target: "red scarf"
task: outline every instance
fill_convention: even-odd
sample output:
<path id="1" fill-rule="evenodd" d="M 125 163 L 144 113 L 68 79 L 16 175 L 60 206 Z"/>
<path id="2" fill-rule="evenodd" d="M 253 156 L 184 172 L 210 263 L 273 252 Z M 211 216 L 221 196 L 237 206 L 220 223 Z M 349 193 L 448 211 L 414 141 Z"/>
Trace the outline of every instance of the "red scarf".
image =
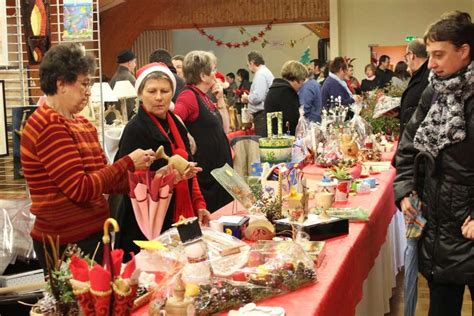
<path id="1" fill-rule="evenodd" d="M 174 189 L 175 197 L 175 202 L 173 216 L 173 222 L 177 222 L 181 215 L 187 218 L 195 216 L 194 210 L 189 189 L 188 180 L 183 180 L 176 184 Z M 173 156 L 177 154 L 188 160 L 188 154 L 186 150 L 185 144 L 173 119 L 168 112 L 166 116 L 167 122 L 174 139 L 173 143 L 157 118 L 152 114 L 145 110 L 142 105 L 142 108 L 148 115 L 165 137 L 167 138 L 171 145 L 172 152 Z"/>

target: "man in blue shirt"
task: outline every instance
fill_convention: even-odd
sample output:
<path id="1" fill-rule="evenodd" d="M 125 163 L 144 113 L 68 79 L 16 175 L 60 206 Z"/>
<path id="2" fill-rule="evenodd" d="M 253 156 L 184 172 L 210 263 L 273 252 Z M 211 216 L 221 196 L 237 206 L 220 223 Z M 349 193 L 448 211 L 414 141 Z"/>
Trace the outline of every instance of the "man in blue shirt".
<path id="1" fill-rule="evenodd" d="M 315 80 L 308 77 L 301 88 L 298 93 L 300 105 L 303 106 L 304 112 L 304 117 L 311 122 L 321 122 L 321 114 L 322 106 L 320 84 Z"/>
<path id="2" fill-rule="evenodd" d="M 248 97 L 246 94 L 242 95 L 241 99 L 243 103 L 248 103 L 248 108 L 253 117 L 253 121 L 256 135 L 267 137 L 266 124 L 266 117 L 264 109 L 264 101 L 267 95 L 269 88 L 272 84 L 274 77 L 270 70 L 266 68 L 262 53 L 255 51 L 251 51 L 248 55 L 248 68 L 254 75 L 253 80 Z"/>

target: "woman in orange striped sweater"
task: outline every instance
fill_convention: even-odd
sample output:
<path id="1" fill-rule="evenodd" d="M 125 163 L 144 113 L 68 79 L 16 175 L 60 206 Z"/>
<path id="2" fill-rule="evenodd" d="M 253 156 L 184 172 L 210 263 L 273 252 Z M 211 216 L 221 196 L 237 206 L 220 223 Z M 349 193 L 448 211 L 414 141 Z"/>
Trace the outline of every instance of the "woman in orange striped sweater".
<path id="1" fill-rule="evenodd" d="M 105 219 L 109 217 L 109 211 L 103 193 L 128 193 L 127 171 L 148 167 L 155 159 L 154 151 L 138 149 L 109 166 L 100 145 L 95 127 L 83 117 L 76 115 L 86 106 L 90 93 L 91 78 L 96 68 L 94 58 L 88 55 L 76 44 L 62 44 L 49 49 L 40 66 L 40 82 L 42 91 L 47 95 L 46 99 L 27 120 L 21 139 L 21 160 L 32 201 L 31 211 L 36 217 L 31 234 L 33 238 L 35 253 L 44 269 L 45 265 L 42 239 L 48 235 L 54 238 L 58 235 L 63 250 L 68 243 L 76 243 L 85 253 L 92 255 L 101 237 L 101 230 Z M 101 261 L 101 253 L 95 256 L 96 261 Z"/>

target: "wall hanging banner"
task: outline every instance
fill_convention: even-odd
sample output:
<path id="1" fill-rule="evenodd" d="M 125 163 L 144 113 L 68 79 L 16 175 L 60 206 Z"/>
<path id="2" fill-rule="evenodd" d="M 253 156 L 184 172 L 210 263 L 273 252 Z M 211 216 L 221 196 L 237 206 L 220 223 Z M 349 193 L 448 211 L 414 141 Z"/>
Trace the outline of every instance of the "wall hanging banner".
<path id="1" fill-rule="evenodd" d="M 33 65 L 40 63 L 44 55 L 50 46 L 50 41 L 49 37 L 50 33 L 49 20 L 49 4 L 47 0 L 21 0 L 21 11 L 24 28 L 29 64 Z"/>
<path id="2" fill-rule="evenodd" d="M 64 8 L 63 23 L 64 25 L 62 37 L 62 41 L 75 41 L 77 40 L 82 41 L 93 40 L 93 4 L 92 0 L 64 0 Z"/>

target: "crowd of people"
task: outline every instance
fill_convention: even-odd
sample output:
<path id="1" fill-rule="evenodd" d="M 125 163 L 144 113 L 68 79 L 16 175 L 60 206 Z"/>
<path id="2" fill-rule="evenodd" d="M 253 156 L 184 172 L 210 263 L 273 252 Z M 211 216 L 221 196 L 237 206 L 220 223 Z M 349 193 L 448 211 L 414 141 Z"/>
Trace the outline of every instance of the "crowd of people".
<path id="1" fill-rule="evenodd" d="M 247 53 L 247 69 L 242 68 L 224 75 L 217 71 L 217 57 L 212 53 L 198 50 L 172 57 L 165 48 L 152 52 L 148 63 L 135 73 L 136 57 L 130 50 L 121 51 L 117 57 L 118 69 L 110 81 L 111 87 L 119 80 L 129 80 L 134 86 L 139 99 L 138 109 L 131 102 L 127 107 L 130 119 L 124 128 L 114 164 L 108 165 L 93 124 L 78 114 L 86 105 L 90 96 L 91 79 L 96 69 L 94 58 L 88 55 L 75 43 L 59 44 L 46 53 L 39 69 L 41 88 L 46 96 L 27 122 L 21 140 L 21 158 L 32 201 L 31 211 L 36 217 L 32 233 L 36 252 L 44 269 L 43 244 L 45 235 L 59 235 L 62 249 L 70 242 L 77 243 L 84 253 L 92 255 L 100 238 L 104 220 L 109 216 L 109 208 L 104 194 L 116 193 L 124 195 L 115 213 L 122 227 L 117 244 L 127 252 L 138 251 L 132 240 L 145 239 L 137 224 L 128 192 L 127 173 L 141 169 L 157 170 L 167 168 L 164 159 L 157 159 L 155 152 L 161 145 L 168 156 L 179 155 L 192 163 L 186 174 L 178 174 L 172 199 L 165 220 L 163 231 L 181 216 L 197 216 L 205 223 L 210 214 L 233 200 L 210 173 L 213 169 L 232 164 L 231 149 L 226 134 L 230 131 L 228 107 L 233 106 L 240 114 L 244 109 L 251 114 L 256 135 L 267 137 L 266 113 L 282 111 L 285 132 L 294 136 L 301 108 L 305 118 L 312 122 L 321 122 L 321 110 L 334 105 L 334 98 L 344 106 L 359 102 L 365 93 L 394 86 L 404 89 L 399 108 L 390 115 L 399 117 L 401 136 L 394 164 L 397 170 L 394 186 L 397 203 L 405 216 L 410 219 L 421 213 L 428 221 L 419 242 L 420 271 L 428 281 L 430 292 L 430 315 L 459 315 L 465 285 L 474 293 L 474 191 L 473 134 L 474 127 L 473 24 L 468 13 L 453 12 L 443 16 L 429 27 L 424 36 L 409 43 L 403 60 L 398 62 L 392 72 L 391 59 L 386 55 L 379 56 L 378 65 L 368 64 L 364 70 L 366 77 L 360 82 L 354 77 L 352 61 L 338 56 L 327 62 L 315 59 L 306 66 L 293 59 L 284 63 L 277 79 L 265 64 L 264 56 L 258 50 Z M 434 163 L 423 164 L 421 187 L 414 188 L 415 157 L 420 153 L 431 156 Z M 419 209 L 410 203 L 409 195 L 415 190 L 421 193 L 423 204 Z M 100 249 L 95 258 L 100 260 Z"/>

